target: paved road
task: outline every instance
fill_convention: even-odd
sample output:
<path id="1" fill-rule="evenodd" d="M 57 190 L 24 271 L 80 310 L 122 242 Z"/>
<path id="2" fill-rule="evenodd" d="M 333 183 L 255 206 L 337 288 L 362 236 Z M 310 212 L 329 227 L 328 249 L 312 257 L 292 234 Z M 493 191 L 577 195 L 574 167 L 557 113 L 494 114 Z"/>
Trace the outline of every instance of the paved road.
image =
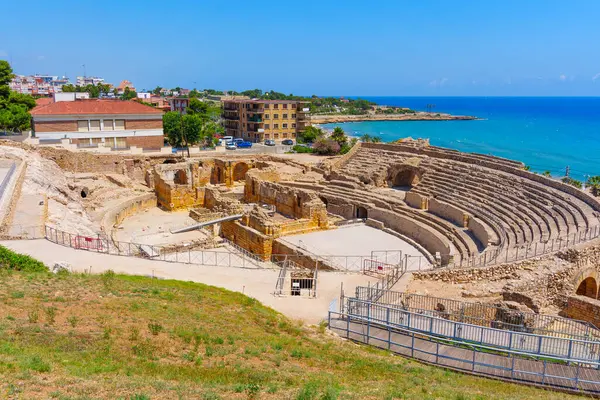
<path id="1" fill-rule="evenodd" d="M 60 261 L 67 262 L 78 272 L 100 273 L 110 269 L 116 272 L 137 275 L 155 276 L 165 278 L 199 282 L 245 293 L 291 318 L 304 320 L 309 323 L 317 323 L 327 317 L 329 303 L 340 295 L 340 286 L 343 282 L 345 290 L 353 292 L 356 286 L 374 284 L 376 279 L 363 275 L 327 272 L 319 272 L 318 293 L 317 299 L 292 297 L 277 297 L 272 295 L 278 275 L 278 271 L 272 270 L 194 265 L 151 260 L 104 254 L 64 247 L 43 239 L 35 240 L 0 241 L 0 244 L 18 252 L 32 256 L 51 266 Z"/>

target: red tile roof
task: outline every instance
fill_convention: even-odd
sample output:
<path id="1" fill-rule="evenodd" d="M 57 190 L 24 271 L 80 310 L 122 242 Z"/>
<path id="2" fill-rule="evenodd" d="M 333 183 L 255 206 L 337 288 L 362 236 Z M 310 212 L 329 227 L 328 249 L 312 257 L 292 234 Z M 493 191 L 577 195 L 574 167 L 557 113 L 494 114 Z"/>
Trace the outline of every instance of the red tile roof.
<path id="1" fill-rule="evenodd" d="M 100 114 L 106 115 L 117 114 L 162 114 L 164 111 L 133 101 L 111 100 L 101 99 L 84 99 L 86 100 L 64 101 L 56 102 L 44 105 L 38 105 L 29 112 L 33 115 L 77 115 Z"/>
<path id="2" fill-rule="evenodd" d="M 42 97 L 37 99 L 36 100 L 36 105 L 39 106 L 46 105 L 54 102 L 53 98 L 49 97 Z"/>

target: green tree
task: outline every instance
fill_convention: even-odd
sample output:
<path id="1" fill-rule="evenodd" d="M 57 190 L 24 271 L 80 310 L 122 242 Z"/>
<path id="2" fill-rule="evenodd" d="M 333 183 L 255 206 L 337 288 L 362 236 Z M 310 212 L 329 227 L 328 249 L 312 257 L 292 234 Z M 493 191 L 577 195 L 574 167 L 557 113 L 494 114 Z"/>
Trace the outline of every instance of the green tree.
<path id="1" fill-rule="evenodd" d="M 195 88 L 191 90 L 188 96 L 190 99 L 193 98 L 197 98 L 202 97 L 200 92 Z"/>
<path id="2" fill-rule="evenodd" d="M 381 143 L 382 141 L 381 137 L 377 136 L 375 136 L 371 138 L 371 141 L 374 143 Z"/>
<path id="3" fill-rule="evenodd" d="M 189 104 L 187 108 L 186 113 L 192 115 L 197 115 L 204 121 L 209 119 L 208 113 L 209 109 L 209 106 L 207 102 L 202 101 L 197 98 L 192 98 L 189 100 Z"/>
<path id="4" fill-rule="evenodd" d="M 170 145 L 174 147 L 181 147 L 182 145 L 181 115 L 175 111 L 164 113 L 163 118 L 163 130 L 165 134 Z"/>
<path id="5" fill-rule="evenodd" d="M 298 136 L 298 142 L 301 143 L 313 143 L 318 139 L 324 136 L 324 132 L 320 129 L 316 127 L 312 126 L 307 126 L 304 131 L 299 133 Z"/>
<path id="6" fill-rule="evenodd" d="M 361 141 L 367 143 L 371 142 L 374 139 L 368 134 L 363 134 L 360 138 Z"/>
<path id="7" fill-rule="evenodd" d="M 199 143 L 202 136 L 201 136 L 203 128 L 203 122 L 199 115 L 191 115 L 187 114 L 182 116 L 181 120 L 182 130 L 181 128 L 182 136 L 182 144 L 187 148 L 188 156 L 190 156 L 189 147 Z"/>
<path id="8" fill-rule="evenodd" d="M 31 125 L 31 118 L 29 112 L 36 105 L 35 100 L 32 96 L 13 92 L 10 89 L 9 84 L 14 75 L 10 64 L 4 60 L 0 60 L 0 128 L 5 132 L 21 132 L 30 129 Z"/>
<path id="9" fill-rule="evenodd" d="M 153 89 L 152 93 L 157 96 L 161 94 L 162 87 L 158 86 L 154 89 Z"/>
<path id="10" fill-rule="evenodd" d="M 62 86 L 62 91 L 65 92 L 75 92 L 75 86 L 72 84 L 67 84 Z"/>
<path id="11" fill-rule="evenodd" d="M 335 127 L 331 135 L 330 134 L 330 138 L 338 143 L 340 147 L 344 147 L 347 143 L 348 139 L 344 131 L 341 127 Z"/>
<path id="12" fill-rule="evenodd" d="M 130 88 L 128 87 L 126 87 L 121 97 L 122 100 L 130 100 L 136 98 L 137 98 L 137 94 L 134 90 L 130 90 Z"/>

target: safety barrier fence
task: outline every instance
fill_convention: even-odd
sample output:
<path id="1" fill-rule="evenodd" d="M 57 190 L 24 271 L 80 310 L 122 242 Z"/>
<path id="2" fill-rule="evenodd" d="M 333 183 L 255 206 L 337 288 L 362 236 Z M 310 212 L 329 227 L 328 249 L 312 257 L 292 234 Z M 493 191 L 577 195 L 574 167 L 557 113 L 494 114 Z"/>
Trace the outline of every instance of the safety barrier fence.
<path id="1" fill-rule="evenodd" d="M 281 268 L 277 279 L 274 294 L 281 296 L 285 295 L 311 297 L 317 297 L 318 269 L 318 265 L 315 265 L 314 269 L 303 268 L 289 259 L 285 259 L 283 261 L 275 263 Z"/>
<path id="2" fill-rule="evenodd" d="M 430 315 L 412 312 L 389 306 L 352 298 L 346 298 L 344 308 L 346 315 L 354 320 L 383 325 L 392 329 L 398 329 L 416 332 L 464 343 L 485 346 L 501 351 L 513 351 L 529 355 L 553 357 L 559 358 L 565 362 L 574 362 L 586 364 L 600 365 L 600 341 L 596 341 L 540 335 L 469 324 L 445 319 Z"/>
<path id="3" fill-rule="evenodd" d="M 254 259 L 249 257 L 245 254 L 233 252 L 226 249 L 204 250 L 197 250 L 182 245 L 178 250 L 171 247 L 159 246 L 126 242 L 113 242 L 108 238 L 99 236 L 95 237 L 69 233 L 45 226 L 45 238 L 50 241 L 67 247 L 107 254 L 142 258 L 169 262 L 213 266 L 221 266 L 256 269 L 264 267 Z"/>
<path id="4" fill-rule="evenodd" d="M 600 330 L 589 322 L 510 309 L 489 304 L 467 302 L 455 300 L 381 289 L 376 287 L 356 286 L 355 291 L 355 298 L 360 300 L 373 301 L 391 307 L 398 308 L 418 314 L 426 314 L 458 322 L 519 332 L 527 332 L 550 336 L 566 337 L 600 341 Z"/>
<path id="5" fill-rule="evenodd" d="M 332 301 L 328 317 L 329 329 L 348 339 L 382 348 L 392 352 L 428 363 L 461 371 L 526 384 L 532 384 L 587 394 L 600 394 L 600 374 L 599 365 L 596 361 L 572 362 L 560 357 L 534 355 L 514 350 L 505 349 L 441 337 L 424 332 L 400 328 L 391 323 L 362 317 L 356 318 L 351 315 L 330 310 L 337 305 Z"/>
<path id="6" fill-rule="evenodd" d="M 544 241 L 524 243 L 521 248 L 517 247 L 508 247 L 495 249 L 455 262 L 442 266 L 446 268 L 475 268 L 504 263 L 515 262 L 548 254 L 571 247 L 577 244 L 589 241 L 600 237 L 600 227 L 599 225 L 586 229 L 580 229 L 570 234 Z"/>

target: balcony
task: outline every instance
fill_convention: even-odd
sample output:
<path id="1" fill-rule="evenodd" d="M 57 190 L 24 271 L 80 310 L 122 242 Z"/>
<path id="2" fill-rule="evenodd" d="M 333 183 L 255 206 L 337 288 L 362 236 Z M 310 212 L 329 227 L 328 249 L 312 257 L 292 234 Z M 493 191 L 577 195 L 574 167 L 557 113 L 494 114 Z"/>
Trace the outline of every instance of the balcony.
<path id="1" fill-rule="evenodd" d="M 255 108 L 257 109 L 252 108 L 250 109 L 246 109 L 246 112 L 249 113 L 264 113 L 264 108 Z"/>
<path id="2" fill-rule="evenodd" d="M 259 123 L 263 123 L 263 119 L 262 118 L 258 116 L 253 116 L 255 117 L 248 117 L 247 120 L 248 122 Z"/>
<path id="3" fill-rule="evenodd" d="M 231 115 L 223 114 L 222 117 L 223 119 L 228 120 L 239 120 L 239 115 Z"/>

